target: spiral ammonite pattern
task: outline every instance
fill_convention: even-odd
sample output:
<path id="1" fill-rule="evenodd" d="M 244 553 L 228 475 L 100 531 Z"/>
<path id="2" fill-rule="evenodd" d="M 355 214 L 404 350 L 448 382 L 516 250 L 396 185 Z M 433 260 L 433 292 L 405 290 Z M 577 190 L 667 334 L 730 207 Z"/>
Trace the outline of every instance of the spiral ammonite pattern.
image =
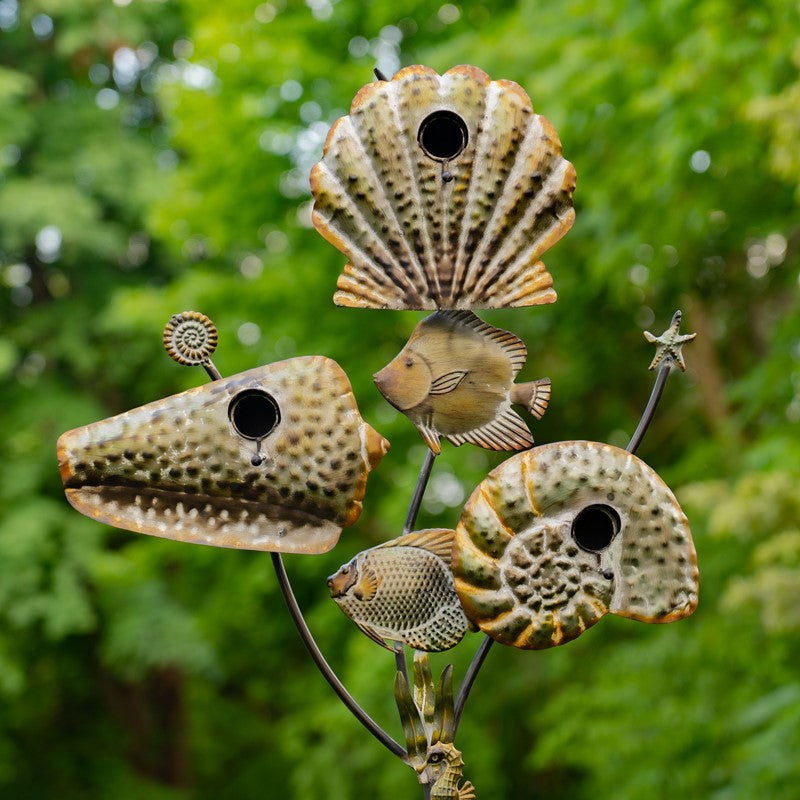
<path id="1" fill-rule="evenodd" d="M 669 622 L 692 614 L 698 601 L 698 577 L 696 557 L 687 520 L 671 491 L 648 465 L 624 450 L 601 443 L 574 441 L 536 447 L 507 460 L 487 476 L 468 500 L 456 532 L 453 563 L 456 590 L 467 617 L 498 642 L 525 649 L 543 649 L 573 640 L 608 612 L 646 622 Z"/>
<path id="2" fill-rule="evenodd" d="M 163 338 L 164 347 L 171 358 L 182 365 L 200 365 L 207 361 L 215 350 L 218 342 L 217 329 L 211 320 L 204 314 L 194 311 L 186 311 L 172 316 L 164 329 Z"/>

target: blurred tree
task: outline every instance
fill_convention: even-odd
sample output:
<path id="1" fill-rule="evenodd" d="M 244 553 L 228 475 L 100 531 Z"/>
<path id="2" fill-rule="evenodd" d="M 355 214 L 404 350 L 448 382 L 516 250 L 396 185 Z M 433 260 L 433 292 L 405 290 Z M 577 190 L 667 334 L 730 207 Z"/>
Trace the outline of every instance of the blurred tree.
<path id="1" fill-rule="evenodd" d="M 376 65 L 388 74 L 411 62 L 442 70 L 465 61 L 522 84 L 557 129 L 578 174 L 576 227 L 546 258 L 561 299 L 552 307 L 487 313 L 488 320 L 524 336 L 530 351 L 523 378 L 549 374 L 555 384 L 552 408 L 532 430 L 539 441 L 588 437 L 625 445 L 651 386 L 643 327 L 660 333 L 676 307 L 684 308 L 684 329 L 701 333 L 687 350 L 688 379 L 674 378 L 640 454 L 679 486 L 697 539 L 703 582 L 701 607 L 692 620 L 664 629 L 609 619 L 568 647 L 540 654 L 495 647 L 471 698 L 458 742 L 480 797 L 645 798 L 790 798 L 799 778 L 800 700 L 797 605 L 800 366 L 798 163 L 796 151 L 798 12 L 792 4 L 673 0 L 654 7 L 631 0 L 447 4 L 310 0 L 306 3 L 190 0 L 174 3 L 85 0 L 0 0 L 0 426 L 6 446 L 0 480 L 0 797 L 257 797 L 280 776 L 287 796 L 390 797 L 419 793 L 413 777 L 358 727 L 306 661 L 263 556 L 188 546 L 104 529 L 65 506 L 51 445 L 60 432 L 198 383 L 203 375 L 176 368 L 159 350 L 159 330 L 173 311 L 195 307 L 215 318 L 222 336 L 216 362 L 225 374 L 295 354 L 321 352 L 338 359 L 349 373 L 365 416 L 394 446 L 371 480 L 363 518 L 326 557 L 286 559 L 311 625 L 346 683 L 383 725 L 399 735 L 391 690 L 395 663 L 348 623 L 326 596 L 323 578 L 360 549 L 397 534 L 424 449 L 412 425 L 383 403 L 370 377 L 397 352 L 421 315 L 337 309 L 329 301 L 344 258 L 311 230 L 307 172 L 320 155 L 326 132 Z M 448 447 L 437 464 L 420 523 L 453 525 L 465 496 L 500 456 Z M 478 637 L 436 660 L 462 675 Z"/>

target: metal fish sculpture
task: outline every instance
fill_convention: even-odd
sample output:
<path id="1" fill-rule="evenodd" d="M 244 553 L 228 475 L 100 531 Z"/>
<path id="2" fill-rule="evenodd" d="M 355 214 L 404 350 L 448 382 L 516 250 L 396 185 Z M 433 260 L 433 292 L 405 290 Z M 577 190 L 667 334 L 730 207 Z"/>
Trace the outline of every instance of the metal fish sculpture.
<path id="1" fill-rule="evenodd" d="M 310 181 L 315 201 L 312 220 L 319 233 L 350 259 L 338 279 L 334 302 L 342 306 L 397 309 L 466 309 L 538 305 L 556 301 L 552 278 L 539 258 L 572 227 L 575 167 L 563 158 L 559 138 L 551 123 L 534 112 L 529 97 L 518 84 L 505 80 L 495 81 L 475 66 L 458 66 L 441 75 L 423 65 L 401 69 L 390 81 L 379 80 L 362 87 L 352 102 L 349 116 L 340 118 L 330 129 L 322 160 L 312 169 Z"/>
<path id="2" fill-rule="evenodd" d="M 430 529 L 408 534 L 360 553 L 327 580 L 331 596 L 347 616 L 370 638 L 390 650 L 384 640 L 402 642 L 418 650 L 437 652 L 452 648 L 464 637 L 468 624 L 454 590 L 451 569 L 451 558 L 454 532 L 450 530 Z"/>
<path id="3" fill-rule="evenodd" d="M 429 316 L 416 326 L 408 342 L 396 358 L 374 376 L 377 388 L 392 405 L 410 418 L 431 450 L 438 454 L 441 450 L 439 438 L 444 436 L 457 446 L 467 442 L 492 450 L 511 450 L 531 447 L 534 441 L 525 422 L 511 407 L 512 403 L 522 405 L 539 420 L 544 413 L 550 400 L 550 382 L 548 378 L 516 385 L 512 382 L 527 358 L 525 344 L 515 335 L 487 324 L 470 311 L 442 311 Z"/>
<path id="4" fill-rule="evenodd" d="M 453 560 L 456 591 L 468 618 L 498 642 L 525 649 L 544 649 L 573 640 L 608 612 L 644 622 L 671 622 L 692 614 L 698 602 L 698 574 L 696 556 L 687 519 L 671 491 L 650 467 L 630 453 L 610 445 L 583 441 L 569 441 L 540 446 L 510 458 L 489 474 L 468 500 L 457 529 Z"/>
<path id="5" fill-rule="evenodd" d="M 68 501 L 81 513 L 117 527 L 176 540 L 219 546 L 290 553 L 323 553 L 336 544 L 343 527 L 353 524 L 360 514 L 368 473 L 388 450 L 389 444 L 361 418 L 347 376 L 337 363 L 319 355 L 274 363 L 216 381 L 63 434 L 58 441 L 58 461 Z"/>

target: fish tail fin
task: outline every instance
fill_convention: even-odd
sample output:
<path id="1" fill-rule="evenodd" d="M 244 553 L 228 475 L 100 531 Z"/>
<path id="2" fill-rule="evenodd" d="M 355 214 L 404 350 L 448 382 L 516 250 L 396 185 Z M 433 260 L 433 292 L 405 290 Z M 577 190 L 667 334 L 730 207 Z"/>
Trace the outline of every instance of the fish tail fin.
<path id="1" fill-rule="evenodd" d="M 551 393 L 551 382 L 549 378 L 543 378 L 538 380 L 521 384 L 517 384 L 512 387 L 511 402 L 524 406 L 537 420 L 542 418 L 549 404 Z"/>

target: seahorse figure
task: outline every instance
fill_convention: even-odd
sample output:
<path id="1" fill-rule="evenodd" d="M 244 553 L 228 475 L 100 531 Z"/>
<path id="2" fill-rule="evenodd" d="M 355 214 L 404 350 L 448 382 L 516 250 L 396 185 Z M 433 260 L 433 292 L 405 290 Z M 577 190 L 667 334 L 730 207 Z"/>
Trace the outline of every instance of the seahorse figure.
<path id="1" fill-rule="evenodd" d="M 427 653 L 414 650 L 413 698 L 406 676 L 398 670 L 395 682 L 395 696 L 407 744 L 409 765 L 416 771 L 420 784 L 430 786 L 430 800 L 475 800 L 475 791 L 471 782 L 467 781 L 459 788 L 464 764 L 460 752 L 453 744 L 455 733 L 455 720 L 452 681 L 452 665 L 447 665 L 442 674 L 438 687 L 434 684 Z"/>
<path id="2" fill-rule="evenodd" d="M 476 795 L 473 785 L 470 781 L 466 781 L 462 787 L 457 787 L 462 777 L 464 763 L 461 756 L 461 752 L 451 743 L 440 742 L 429 747 L 425 764 L 420 774 L 420 784 L 431 784 L 430 800 L 475 800 Z"/>

